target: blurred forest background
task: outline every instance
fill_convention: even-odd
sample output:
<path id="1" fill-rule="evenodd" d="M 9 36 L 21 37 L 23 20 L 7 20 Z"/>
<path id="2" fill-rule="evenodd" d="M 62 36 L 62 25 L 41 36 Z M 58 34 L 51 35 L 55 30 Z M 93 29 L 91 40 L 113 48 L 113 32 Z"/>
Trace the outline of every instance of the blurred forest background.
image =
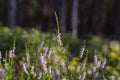
<path id="1" fill-rule="evenodd" d="M 60 28 L 62 33 L 69 32 L 71 32 L 73 37 L 76 38 L 76 37 L 83 38 L 83 39 L 86 38 L 87 34 L 91 34 L 104 37 L 107 38 L 120 40 L 120 36 L 119 38 L 120 32 L 120 0 L 0 0 L 0 26 L 7 26 L 11 28 L 18 26 L 25 28 L 29 28 L 34 27 L 41 30 L 42 31 L 54 31 L 52 30 L 56 29 L 56 24 L 55 20 L 54 11 L 56 11 L 57 12 L 60 24 Z"/>

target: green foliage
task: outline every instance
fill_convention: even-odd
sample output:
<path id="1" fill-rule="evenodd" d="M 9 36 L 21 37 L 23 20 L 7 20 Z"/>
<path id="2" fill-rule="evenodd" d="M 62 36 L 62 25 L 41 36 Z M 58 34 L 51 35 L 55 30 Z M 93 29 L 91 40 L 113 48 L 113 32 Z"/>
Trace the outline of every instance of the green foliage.
<path id="1" fill-rule="evenodd" d="M 120 76 L 119 71 L 120 73 L 120 43 L 117 41 L 109 41 L 99 37 L 95 36 L 93 36 L 86 41 L 81 41 L 78 39 L 73 39 L 71 38 L 71 34 L 68 34 L 62 35 L 62 38 L 64 45 L 58 45 L 59 42 L 58 35 L 47 33 L 42 33 L 35 29 L 31 29 L 25 30 L 18 27 L 14 29 L 10 29 L 6 27 L 2 28 L 1 26 L 0 29 L 0 48 L 2 51 L 2 62 L 0 62 L 0 70 L 1 72 L 4 68 L 4 76 L 0 78 L 4 80 L 12 79 L 13 80 L 20 79 L 22 80 L 30 78 L 32 80 L 38 80 L 39 77 L 42 80 L 47 79 L 45 80 L 50 80 L 54 78 L 56 76 L 52 74 L 56 72 L 56 70 L 59 70 L 60 76 L 59 74 L 60 79 L 64 78 L 70 80 L 68 79 L 79 80 L 84 75 L 82 74 L 87 74 L 86 79 L 90 80 L 95 79 L 103 79 L 104 77 L 109 80 L 112 76 L 114 76 L 119 80 Z M 11 50 L 14 51 L 15 48 L 15 51 L 15 57 L 10 59 L 9 54 Z M 42 68 L 46 66 L 48 70 L 48 67 L 52 66 L 52 73 L 44 71 L 46 70 Z M 42 55 L 45 58 L 44 63 L 46 65 L 41 65 L 40 58 Z M 94 55 L 97 55 L 98 59 L 98 64 L 96 65 L 94 62 Z M 102 62 L 107 61 L 105 66 L 103 70 L 99 67 L 104 63 Z M 23 64 L 25 64 L 28 72 L 23 71 Z M 66 70 L 65 72 L 64 72 L 62 64 L 64 64 L 61 62 L 64 62 Z M 97 67 L 96 72 L 94 73 L 92 72 L 93 68 L 95 68 Z M 34 67 L 34 73 L 36 74 L 31 73 L 31 72 L 33 65 Z M 98 75 L 97 78 L 95 78 L 95 74 L 99 73 L 99 77 Z M 63 47 L 67 45 L 68 45 L 69 49 L 69 53 L 67 47 Z M 16 45 L 15 47 L 14 49 L 14 40 Z M 5 68 L 4 64 L 7 64 L 7 67 Z M 87 65 L 83 68 L 84 63 Z M 50 58 L 48 55 L 51 53 L 51 54 Z M 82 55 L 82 57 L 79 56 Z M 83 53 L 85 54 L 80 54 Z M 16 73 L 18 74 L 13 74 Z"/>
<path id="2" fill-rule="evenodd" d="M 51 44 L 48 46 L 51 46 L 55 44 L 57 44 L 57 40 L 56 43 L 54 42 L 55 40 L 53 40 L 55 36 L 53 34 L 43 33 L 42 33 L 35 29 L 25 30 L 21 28 L 18 27 L 14 29 L 10 29 L 7 27 L 1 27 L 0 30 L 0 48 L 2 52 L 4 52 L 10 49 L 10 47 L 15 39 L 16 41 L 16 53 L 18 54 L 22 52 L 25 52 L 26 51 L 26 47 L 30 49 L 30 52 L 35 52 L 38 47 L 38 44 L 39 46 L 42 41 L 43 41 L 47 44 L 45 45 Z"/>
<path id="3" fill-rule="evenodd" d="M 94 54 L 98 55 L 99 59 L 102 60 L 104 59 L 104 56 L 106 58 L 108 62 L 107 61 L 108 66 L 107 64 L 106 69 L 107 71 L 106 72 L 113 74 L 119 76 L 120 68 L 119 69 L 120 61 L 120 42 L 118 41 L 112 41 L 96 36 L 91 36 L 86 40 L 87 44 L 86 42 L 86 48 L 88 51 L 89 52 L 88 57 L 89 61 L 87 62 L 91 63 L 93 60 L 93 58 Z M 80 55 L 78 54 L 80 49 L 83 45 L 83 41 L 81 41 L 78 39 L 72 40 L 71 35 L 72 34 L 66 34 L 64 35 L 63 36 L 63 40 L 64 44 L 68 44 L 69 45 L 69 49 L 71 53 L 71 55 L 76 56 Z"/>

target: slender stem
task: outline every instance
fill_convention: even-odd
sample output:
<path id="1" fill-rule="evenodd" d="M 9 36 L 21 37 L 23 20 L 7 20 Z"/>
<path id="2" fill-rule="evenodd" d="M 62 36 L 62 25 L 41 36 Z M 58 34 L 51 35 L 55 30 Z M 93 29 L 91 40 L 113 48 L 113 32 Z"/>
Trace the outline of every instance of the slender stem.
<path id="1" fill-rule="evenodd" d="M 54 13 L 56 21 L 58 33 L 60 33 L 59 23 L 58 16 L 55 10 Z"/>

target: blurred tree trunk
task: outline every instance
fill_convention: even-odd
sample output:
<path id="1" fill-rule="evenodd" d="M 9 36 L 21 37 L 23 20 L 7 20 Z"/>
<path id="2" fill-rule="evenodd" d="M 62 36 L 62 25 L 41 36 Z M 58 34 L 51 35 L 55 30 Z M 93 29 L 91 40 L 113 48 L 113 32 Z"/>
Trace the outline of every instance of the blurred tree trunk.
<path id="1" fill-rule="evenodd" d="M 56 11 L 58 15 L 60 25 L 60 29 L 63 34 L 66 30 L 66 0 L 56 0 Z"/>
<path id="2" fill-rule="evenodd" d="M 114 8 L 115 12 L 115 19 L 114 32 L 115 39 L 120 39 L 120 0 L 115 0 L 115 10 Z"/>
<path id="3" fill-rule="evenodd" d="M 71 21 L 72 29 L 72 36 L 73 38 L 77 38 L 78 30 L 78 12 L 79 0 L 73 0 L 72 11 L 72 17 Z"/>
<path id="4" fill-rule="evenodd" d="M 92 26 L 92 30 L 93 34 L 97 35 L 102 36 L 104 32 L 104 29 L 106 21 L 106 9 L 105 0 L 93 0 L 93 15 Z"/>
<path id="5" fill-rule="evenodd" d="M 17 0 L 7 0 L 7 4 L 8 8 L 7 7 L 8 11 L 8 20 L 7 18 L 8 22 L 8 26 L 12 28 L 16 27 L 16 18 L 15 20 L 16 16 L 16 10 L 17 6 L 16 8 Z"/>
<path id="6" fill-rule="evenodd" d="M 17 8 L 16 12 L 17 10 L 16 15 L 16 19 L 17 23 L 16 21 L 17 25 L 18 26 L 22 26 L 22 0 L 17 0 Z"/>
<path id="7" fill-rule="evenodd" d="M 80 27 L 79 31 L 80 35 L 81 38 L 85 38 L 87 34 L 88 25 L 88 21 L 87 10 L 87 0 L 80 0 L 80 25 L 79 29 Z"/>

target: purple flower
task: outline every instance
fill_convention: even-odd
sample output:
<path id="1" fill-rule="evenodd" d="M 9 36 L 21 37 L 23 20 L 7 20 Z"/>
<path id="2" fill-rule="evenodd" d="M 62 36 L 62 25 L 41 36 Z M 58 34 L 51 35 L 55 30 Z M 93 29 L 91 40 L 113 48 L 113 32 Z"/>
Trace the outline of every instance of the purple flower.
<path id="1" fill-rule="evenodd" d="M 48 73 L 52 73 L 52 72 L 51 69 L 52 71 L 52 66 L 49 66 L 48 69 Z"/>
<path id="2" fill-rule="evenodd" d="M 47 53 L 49 49 L 48 47 L 46 48 L 45 49 L 44 55 L 46 58 L 47 54 Z"/>
<path id="3" fill-rule="evenodd" d="M 65 65 L 63 61 L 61 61 L 61 66 L 65 74 L 67 71 Z"/>
<path id="4" fill-rule="evenodd" d="M 2 54 L 0 50 L 0 59 L 2 59 Z"/>
<path id="5" fill-rule="evenodd" d="M 24 72 L 27 74 L 28 74 L 27 68 L 26 67 L 26 63 L 24 63 L 22 64 Z"/>
<path id="6" fill-rule="evenodd" d="M 4 71 L 5 73 L 4 69 L 0 69 L 0 77 L 3 77 L 4 75 Z"/>
<path id="7" fill-rule="evenodd" d="M 44 64 L 42 65 L 41 65 L 44 72 L 46 73 L 47 72 L 47 68 L 45 64 Z"/>
<path id="8" fill-rule="evenodd" d="M 50 58 L 52 53 L 52 51 L 49 51 L 47 58 Z"/>
<path id="9" fill-rule="evenodd" d="M 103 69 L 105 67 L 106 61 L 106 59 L 101 65 L 101 69 Z"/>
<path id="10" fill-rule="evenodd" d="M 85 80 L 86 76 L 86 72 L 83 72 L 83 76 L 82 74 L 81 80 Z"/>
<path id="11" fill-rule="evenodd" d="M 80 49 L 79 57 L 82 58 L 85 50 L 84 46 L 83 48 Z"/>
<path id="12" fill-rule="evenodd" d="M 98 61 L 97 64 L 97 66 L 95 67 L 100 68 L 101 65 L 101 61 Z"/>
<path id="13" fill-rule="evenodd" d="M 84 63 L 82 65 L 81 70 L 85 70 L 84 69 L 86 65 L 86 61 L 84 61 Z"/>
<path id="14" fill-rule="evenodd" d="M 93 75 L 96 71 L 97 67 L 93 67 L 92 70 Z"/>
<path id="15" fill-rule="evenodd" d="M 60 73 L 58 69 L 56 69 L 55 72 L 55 80 L 60 80 Z"/>
<path id="16" fill-rule="evenodd" d="M 98 58 L 95 54 L 94 58 L 94 62 L 97 66 L 98 60 Z"/>
<path id="17" fill-rule="evenodd" d="M 9 58 L 11 58 L 15 57 L 14 51 L 13 50 L 9 50 Z"/>
<path id="18" fill-rule="evenodd" d="M 44 56 L 40 56 L 40 58 L 39 56 L 40 64 L 42 68 L 44 71 L 45 72 L 47 72 L 47 69 L 45 60 Z"/>
<path id="19" fill-rule="evenodd" d="M 44 56 L 40 56 L 39 59 L 41 65 L 45 64 L 45 61 Z"/>
<path id="20" fill-rule="evenodd" d="M 30 55 L 27 51 L 26 56 L 26 60 L 27 66 L 30 66 Z"/>

